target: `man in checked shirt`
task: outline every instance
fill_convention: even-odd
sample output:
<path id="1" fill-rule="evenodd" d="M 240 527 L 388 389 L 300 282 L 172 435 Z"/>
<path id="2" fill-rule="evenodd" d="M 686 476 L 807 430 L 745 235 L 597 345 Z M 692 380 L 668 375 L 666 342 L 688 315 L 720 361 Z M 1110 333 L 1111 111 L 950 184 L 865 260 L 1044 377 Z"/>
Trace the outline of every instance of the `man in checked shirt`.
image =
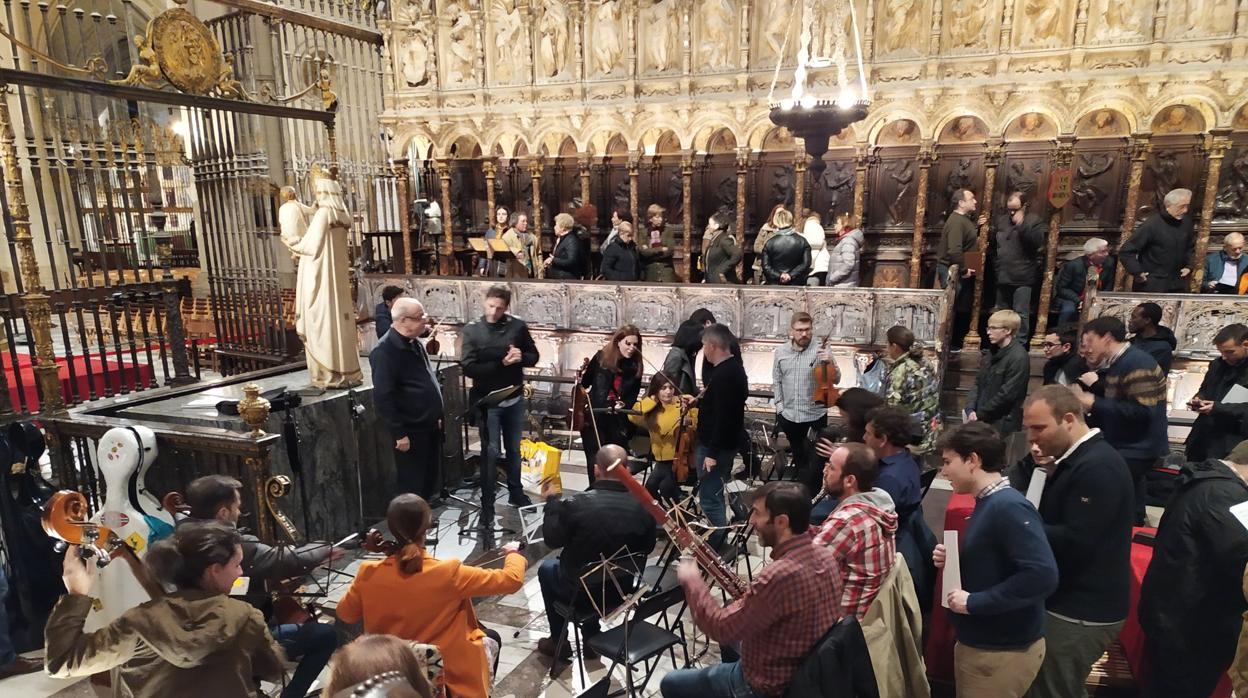
<path id="1" fill-rule="evenodd" d="M 783 695 L 799 665 L 814 649 L 825 633 L 841 618 L 842 577 L 831 551 L 816 544 L 808 533 L 811 497 L 803 485 L 789 481 L 772 481 L 758 489 L 754 494 L 750 518 L 763 546 L 772 548 L 771 562 L 765 566 L 743 596 L 724 608 L 714 599 L 695 562 L 684 560 L 677 570 L 692 616 L 699 627 L 722 646 L 738 646 L 741 659 L 704 668 L 684 669 L 667 674 L 660 684 L 664 698 L 707 698 L 713 696 L 730 696 L 734 698 L 759 698 Z"/>

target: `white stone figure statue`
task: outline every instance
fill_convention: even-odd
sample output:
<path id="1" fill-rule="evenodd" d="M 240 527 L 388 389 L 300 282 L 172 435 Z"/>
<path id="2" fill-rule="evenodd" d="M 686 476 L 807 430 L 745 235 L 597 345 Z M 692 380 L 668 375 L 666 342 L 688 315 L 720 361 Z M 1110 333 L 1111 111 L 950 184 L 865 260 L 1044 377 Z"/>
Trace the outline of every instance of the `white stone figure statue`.
<path id="1" fill-rule="evenodd" d="M 733 7 L 728 0 L 705 0 L 701 10 L 701 38 L 700 47 L 703 64 L 711 68 L 722 68 L 728 66 L 729 35 L 731 31 Z"/>
<path id="2" fill-rule="evenodd" d="M 418 87 L 427 83 L 429 78 L 428 69 L 429 50 L 428 45 L 428 32 L 426 23 L 422 20 L 415 24 L 405 44 L 401 55 L 403 79 L 409 87 Z"/>
<path id="3" fill-rule="evenodd" d="M 541 35 L 540 44 L 540 54 L 542 59 L 543 73 L 546 77 L 555 77 L 562 73 L 566 66 L 568 51 L 568 29 L 570 21 L 567 8 L 563 0 L 544 0 L 542 15 L 538 27 Z"/>
<path id="4" fill-rule="evenodd" d="M 663 72 L 675 67 L 678 54 L 676 39 L 679 28 L 679 22 L 675 0 L 658 0 L 648 9 L 647 36 L 647 51 L 650 66 L 654 71 Z"/>
<path id="5" fill-rule="evenodd" d="M 1023 14 L 1026 19 L 1025 30 L 1021 39 L 1020 44 L 1027 46 L 1053 47 L 1059 44 L 1060 40 L 1057 35 L 1061 6 L 1048 0 L 1027 0 L 1023 7 Z"/>
<path id="6" fill-rule="evenodd" d="M 988 6 L 979 0 L 953 0 L 951 6 L 951 14 L 949 32 L 951 47 L 955 49 L 979 47 L 984 41 L 984 31 L 986 26 Z"/>
<path id="7" fill-rule="evenodd" d="M 494 0 L 491 4 L 491 14 L 493 18 L 494 44 L 494 78 L 497 83 L 510 83 L 528 67 L 528 35 L 520 9 L 513 0 Z"/>
<path id="8" fill-rule="evenodd" d="M 448 62 L 447 79 L 449 83 L 458 83 L 471 82 L 475 77 L 475 65 L 477 54 L 477 40 L 472 18 L 464 7 L 456 3 L 451 3 L 446 10 L 452 18 L 448 34 L 448 46 L 451 56 Z"/>
<path id="9" fill-rule="evenodd" d="M 772 0 L 764 17 L 763 38 L 774 58 L 782 59 L 786 51 L 785 40 L 792 18 L 793 7 L 788 0 Z"/>
<path id="10" fill-rule="evenodd" d="M 593 47 L 593 55 L 599 72 L 604 75 L 609 75 L 614 71 L 622 53 L 622 45 L 620 35 L 620 24 L 621 2 L 617 0 L 605 0 L 594 10 Z"/>
<path id="11" fill-rule="evenodd" d="M 917 32 L 922 29 L 918 21 L 918 17 L 916 12 L 917 6 L 915 0 L 885 0 L 885 15 L 888 19 L 887 29 L 880 37 L 880 51 L 881 55 L 916 47 L 918 43 Z"/>
<path id="12" fill-rule="evenodd" d="M 1104 0 L 1102 13 L 1100 13 L 1101 21 L 1094 34 L 1094 40 L 1114 40 L 1137 36 L 1141 34 L 1134 8 L 1127 3 L 1116 0 Z"/>
<path id="13" fill-rule="evenodd" d="M 352 219 L 343 199 L 340 184 L 327 176 L 316 177 L 314 172 L 313 184 L 317 205 L 308 219 L 308 208 L 291 198 L 278 210 L 282 241 L 298 259 L 295 311 L 296 330 L 304 344 L 307 367 L 313 386 L 320 388 L 346 388 L 361 384 L 363 378 L 359 362 L 355 316 L 349 290 L 348 232 Z"/>

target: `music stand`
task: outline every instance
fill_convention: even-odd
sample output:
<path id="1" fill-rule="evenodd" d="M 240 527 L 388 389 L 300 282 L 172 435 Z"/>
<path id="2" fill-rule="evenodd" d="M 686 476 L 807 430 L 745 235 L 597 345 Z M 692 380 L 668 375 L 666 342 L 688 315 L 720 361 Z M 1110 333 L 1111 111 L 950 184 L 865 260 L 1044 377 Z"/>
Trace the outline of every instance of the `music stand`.
<path id="1" fill-rule="evenodd" d="M 488 440 L 488 428 L 484 421 L 486 417 L 486 412 L 489 408 L 498 407 L 502 402 L 519 396 L 523 390 L 523 386 L 517 385 L 503 388 L 493 391 L 479 399 L 468 408 L 463 416 L 466 417 L 475 413 L 483 421 L 478 425 L 482 433 Z M 493 477 L 495 488 L 497 488 L 497 474 L 496 463 L 490 463 L 486 468 L 485 477 Z M 489 522 L 489 532 L 499 532 L 505 534 L 516 534 L 515 530 L 504 527 L 494 528 L 493 522 Z M 488 443 L 483 438 L 481 459 L 483 463 L 488 463 Z M 479 511 L 481 507 L 452 494 L 451 498 L 471 506 L 476 506 Z M 460 534 L 467 530 L 466 526 L 460 528 Z M 483 523 L 479 517 L 478 526 Z M 482 481 L 481 488 L 485 487 Z M 500 442 L 500 452 L 502 446 Z"/>

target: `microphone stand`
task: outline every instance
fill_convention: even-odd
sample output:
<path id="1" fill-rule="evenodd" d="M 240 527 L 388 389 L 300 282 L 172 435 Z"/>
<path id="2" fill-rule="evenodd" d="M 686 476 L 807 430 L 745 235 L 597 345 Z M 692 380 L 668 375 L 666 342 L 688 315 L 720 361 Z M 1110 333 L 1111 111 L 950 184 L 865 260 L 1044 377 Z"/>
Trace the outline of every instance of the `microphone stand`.
<path id="1" fill-rule="evenodd" d="M 349 415 L 352 427 L 352 441 L 355 455 L 354 460 L 356 478 L 359 513 L 357 524 L 362 524 L 365 517 L 362 484 L 362 473 L 359 444 L 361 424 L 366 408 L 359 399 L 354 388 L 347 390 Z"/>

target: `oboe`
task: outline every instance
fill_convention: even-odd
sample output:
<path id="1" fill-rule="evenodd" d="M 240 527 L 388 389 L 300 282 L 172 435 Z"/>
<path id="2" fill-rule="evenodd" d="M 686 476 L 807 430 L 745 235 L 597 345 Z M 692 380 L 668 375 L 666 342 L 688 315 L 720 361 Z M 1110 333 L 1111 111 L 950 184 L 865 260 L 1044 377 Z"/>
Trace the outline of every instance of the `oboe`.
<path id="1" fill-rule="evenodd" d="M 820 492 L 812 498 L 811 505 L 812 511 L 818 504 L 829 496 L 829 494 L 826 489 L 821 488 Z"/>
<path id="2" fill-rule="evenodd" d="M 702 538 L 678 523 L 659 505 L 645 488 L 631 476 L 627 468 L 621 467 L 621 461 L 617 460 L 607 468 L 607 474 L 624 484 L 627 489 L 668 533 L 681 551 L 692 556 L 696 563 L 720 586 L 734 599 L 739 598 L 746 593 L 748 586 L 718 555 Z"/>

